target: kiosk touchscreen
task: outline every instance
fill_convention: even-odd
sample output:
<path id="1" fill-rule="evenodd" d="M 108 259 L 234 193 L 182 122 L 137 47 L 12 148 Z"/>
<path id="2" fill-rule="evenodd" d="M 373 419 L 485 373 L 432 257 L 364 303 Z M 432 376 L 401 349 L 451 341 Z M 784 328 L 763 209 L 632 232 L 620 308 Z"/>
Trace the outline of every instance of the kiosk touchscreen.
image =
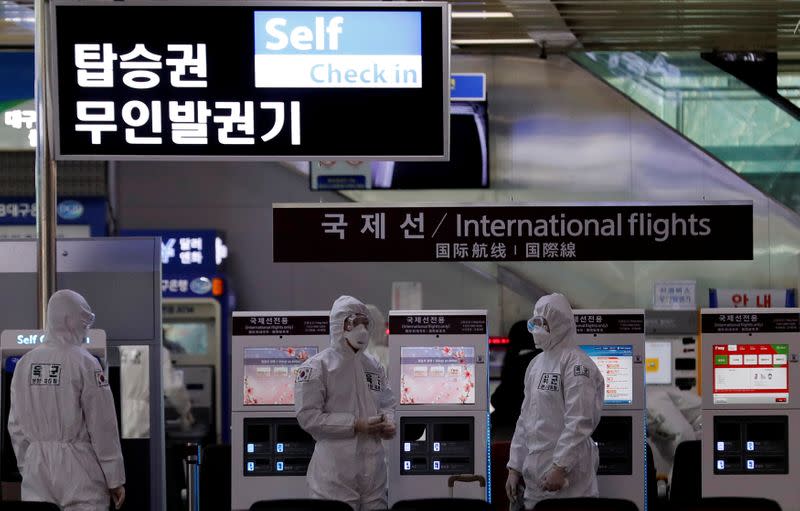
<path id="1" fill-rule="evenodd" d="M 644 373 L 645 344 L 644 339 L 644 311 L 637 309 L 624 310 L 574 310 L 579 345 L 593 361 L 604 377 L 605 385 L 603 412 L 600 423 L 592 436 L 598 446 L 600 458 L 598 473 L 598 484 L 601 497 L 626 499 L 632 501 L 643 511 L 645 507 L 645 453 L 644 422 L 645 418 Z"/>
<path id="2" fill-rule="evenodd" d="M 0 336 L 0 368 L 2 391 L 0 395 L 0 403 L 2 431 L 0 438 L 0 479 L 5 487 L 9 483 L 20 483 L 21 479 L 7 427 L 10 408 L 10 398 L 11 382 L 19 360 L 29 351 L 45 341 L 44 331 L 38 330 L 4 330 Z M 105 331 L 97 329 L 91 329 L 84 347 L 100 361 L 101 366 L 106 371 L 106 336 Z"/>
<path id="3" fill-rule="evenodd" d="M 786 510 L 800 510 L 800 490 L 792 474 L 800 465 L 800 451 L 791 444 L 800 427 L 800 399 L 795 395 L 800 387 L 800 374 L 797 363 L 800 350 L 800 309 L 733 308 L 733 309 L 702 309 L 702 381 L 703 393 L 702 492 L 704 497 L 731 496 L 751 496 L 754 488 L 758 488 L 758 494 L 776 501 Z"/>
<path id="4" fill-rule="evenodd" d="M 448 477 L 455 475 L 479 475 L 485 484 L 475 483 L 455 488 L 456 496 L 488 500 L 488 485 L 488 344 L 486 311 L 391 311 L 389 316 L 390 384 L 398 398 L 396 417 L 398 436 L 391 442 L 389 452 L 389 505 L 404 499 L 448 497 Z"/>
<path id="5" fill-rule="evenodd" d="M 306 360 L 329 346 L 329 311 L 313 311 L 309 312 L 234 312 L 232 320 L 231 402 L 232 406 L 232 510 L 247 510 L 255 501 L 280 499 L 307 498 L 306 472 L 314 450 L 314 440 L 297 423 L 294 408 L 294 386 L 297 368 Z"/>

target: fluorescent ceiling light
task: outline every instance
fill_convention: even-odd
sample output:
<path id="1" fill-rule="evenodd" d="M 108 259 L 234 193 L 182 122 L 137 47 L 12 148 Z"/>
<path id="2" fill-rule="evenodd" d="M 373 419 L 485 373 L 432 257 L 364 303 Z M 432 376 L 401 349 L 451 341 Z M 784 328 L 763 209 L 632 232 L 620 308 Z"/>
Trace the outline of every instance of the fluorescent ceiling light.
<path id="1" fill-rule="evenodd" d="M 451 39 L 452 44 L 461 46 L 464 45 L 503 45 L 526 44 L 535 44 L 535 40 L 530 38 L 511 38 L 507 39 Z"/>
<path id="2" fill-rule="evenodd" d="M 497 18 L 513 18 L 513 12 L 498 11 L 492 12 L 487 12 L 451 12 L 451 18 L 476 18 L 480 19 Z"/>

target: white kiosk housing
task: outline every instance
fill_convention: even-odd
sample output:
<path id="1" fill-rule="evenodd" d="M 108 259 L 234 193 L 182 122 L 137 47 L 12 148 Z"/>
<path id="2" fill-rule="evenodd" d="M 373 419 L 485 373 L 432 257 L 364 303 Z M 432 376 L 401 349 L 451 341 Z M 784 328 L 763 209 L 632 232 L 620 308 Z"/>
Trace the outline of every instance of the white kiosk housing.
<path id="1" fill-rule="evenodd" d="M 0 373 L 2 377 L 2 392 L 0 392 L 0 405 L 2 425 L 2 436 L 0 436 L 0 477 L 5 481 L 12 480 L 21 481 L 16 458 L 11 443 L 7 427 L 10 408 L 10 391 L 12 378 L 20 358 L 45 340 L 44 330 L 4 330 L 0 336 Z M 92 329 L 84 346 L 91 354 L 97 357 L 108 379 L 106 359 L 106 334 L 104 330 Z"/>
<path id="2" fill-rule="evenodd" d="M 294 408 L 295 369 L 306 360 L 329 346 L 329 311 L 304 312 L 234 312 L 232 320 L 231 383 L 232 424 L 231 487 L 232 510 L 248 510 L 256 501 L 292 498 L 307 498 L 306 472 L 314 450 L 315 441 L 298 425 Z"/>
<path id="3" fill-rule="evenodd" d="M 800 511 L 800 488 L 795 471 L 800 467 L 800 449 L 791 444 L 800 427 L 800 371 L 797 364 L 800 351 L 800 308 L 756 309 L 702 309 L 702 376 L 703 430 L 702 453 L 702 497 L 728 496 L 739 497 L 758 495 L 777 501 L 785 511 Z"/>
<path id="4" fill-rule="evenodd" d="M 459 485 L 455 496 L 489 501 L 488 368 L 488 345 L 487 312 L 483 310 L 451 310 L 447 311 L 390 311 L 389 328 L 390 384 L 398 399 L 396 419 L 399 434 L 391 443 L 389 451 L 389 505 L 405 499 L 448 497 L 448 479 L 455 475 L 474 475 L 483 484 Z"/>
<path id="5" fill-rule="evenodd" d="M 574 310 L 579 346 L 592 358 L 605 378 L 605 396 L 601 421 L 592 437 L 598 445 L 600 458 L 598 474 L 598 484 L 601 497 L 626 499 L 635 503 L 641 511 L 645 509 L 646 494 L 645 421 L 644 359 L 645 355 L 644 310 L 640 309 L 620 310 Z"/>

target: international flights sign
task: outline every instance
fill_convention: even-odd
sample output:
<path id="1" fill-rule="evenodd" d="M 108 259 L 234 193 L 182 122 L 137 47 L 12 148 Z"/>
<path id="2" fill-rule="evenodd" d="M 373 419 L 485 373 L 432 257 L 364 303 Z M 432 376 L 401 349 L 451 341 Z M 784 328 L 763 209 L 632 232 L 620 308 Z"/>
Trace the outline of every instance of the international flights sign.
<path id="1" fill-rule="evenodd" d="M 703 202 L 699 203 L 607 203 L 571 205 L 516 204 L 512 205 L 464 205 L 368 204 L 273 204 L 273 253 L 275 262 L 463 262 L 486 261 L 499 262 L 681 260 L 751 260 L 753 256 L 753 221 L 752 202 Z"/>
<path id="2" fill-rule="evenodd" d="M 50 42 L 56 61 L 52 72 L 56 155 L 60 159 L 251 159 L 255 160 L 336 159 L 445 160 L 449 152 L 449 8 L 445 2 L 284 2 L 280 3 L 232 1 L 206 2 L 132 0 L 123 2 L 56 0 L 51 4 L 54 22 Z"/>

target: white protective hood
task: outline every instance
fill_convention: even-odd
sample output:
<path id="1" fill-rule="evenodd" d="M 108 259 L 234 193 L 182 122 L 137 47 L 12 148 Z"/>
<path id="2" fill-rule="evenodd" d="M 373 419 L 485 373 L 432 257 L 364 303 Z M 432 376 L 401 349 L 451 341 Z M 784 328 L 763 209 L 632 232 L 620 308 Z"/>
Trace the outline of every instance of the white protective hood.
<path id="1" fill-rule="evenodd" d="M 558 292 L 541 297 L 535 304 L 533 315 L 544 317 L 548 324 L 550 331 L 549 335 L 534 335 L 536 346 L 545 351 L 551 350 L 557 346 L 561 348 L 573 347 L 577 345 L 576 330 L 573 311 L 566 297 Z"/>
<path id="2" fill-rule="evenodd" d="M 366 306 L 359 300 L 350 296 L 345 295 L 339 297 L 334 303 L 331 309 L 330 318 L 330 333 L 331 345 L 335 348 L 340 349 L 345 348 L 351 350 L 345 339 L 344 332 L 344 322 L 346 318 L 354 314 L 362 314 L 369 317 L 369 312 Z"/>
<path id="3" fill-rule="evenodd" d="M 45 342 L 52 344 L 63 344 L 80 345 L 84 343 L 95 316 L 85 299 L 79 294 L 70 290 L 60 290 L 53 294 L 48 302 L 46 331 Z"/>

